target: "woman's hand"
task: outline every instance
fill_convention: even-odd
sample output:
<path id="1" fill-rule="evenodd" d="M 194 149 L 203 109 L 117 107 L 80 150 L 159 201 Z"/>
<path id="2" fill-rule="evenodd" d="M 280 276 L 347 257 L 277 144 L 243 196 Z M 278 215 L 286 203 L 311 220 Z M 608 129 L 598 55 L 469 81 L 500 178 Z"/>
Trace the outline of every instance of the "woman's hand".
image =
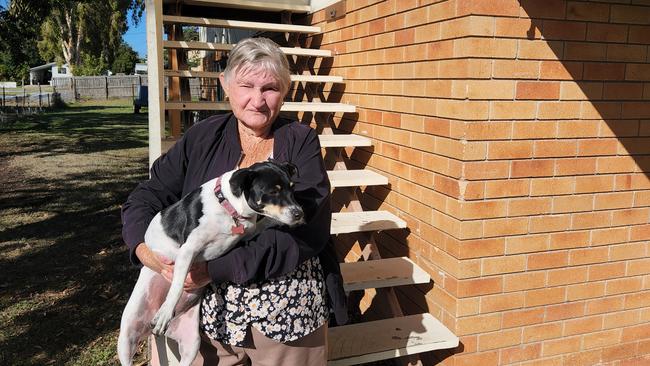
<path id="1" fill-rule="evenodd" d="M 171 283 L 173 277 L 174 263 L 171 259 L 158 255 L 150 250 L 145 243 L 141 243 L 136 249 L 136 255 L 144 265 L 158 273 L 164 277 Z M 211 281 L 207 268 L 207 262 L 200 262 L 192 264 L 184 282 L 184 290 L 188 292 L 196 290 L 208 285 Z"/>

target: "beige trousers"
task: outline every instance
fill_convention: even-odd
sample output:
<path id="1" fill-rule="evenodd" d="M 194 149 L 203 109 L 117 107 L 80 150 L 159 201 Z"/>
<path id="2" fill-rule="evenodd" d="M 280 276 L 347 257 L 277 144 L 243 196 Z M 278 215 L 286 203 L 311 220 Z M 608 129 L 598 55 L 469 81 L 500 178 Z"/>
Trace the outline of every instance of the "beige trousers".
<path id="1" fill-rule="evenodd" d="M 199 354 L 191 365 L 194 366 L 323 366 L 327 365 L 327 324 L 325 324 L 310 334 L 293 342 L 281 343 L 266 337 L 252 326 L 251 329 L 253 344 L 250 348 L 225 345 L 213 340 L 202 334 L 202 342 Z"/>

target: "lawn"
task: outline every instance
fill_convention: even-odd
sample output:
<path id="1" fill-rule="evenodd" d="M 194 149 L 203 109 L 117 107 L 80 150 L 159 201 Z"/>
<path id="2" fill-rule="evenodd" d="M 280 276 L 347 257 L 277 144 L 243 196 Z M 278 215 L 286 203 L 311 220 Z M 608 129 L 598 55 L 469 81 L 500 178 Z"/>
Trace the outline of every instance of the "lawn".
<path id="1" fill-rule="evenodd" d="M 115 346 L 121 313 L 137 275 L 137 270 L 129 263 L 126 248 L 121 239 L 120 206 L 137 183 L 147 177 L 147 127 L 146 114 L 133 115 L 131 100 L 121 101 L 95 101 L 76 104 L 61 110 L 19 118 L 12 122 L 0 123 L 0 253 L 0 365 L 117 365 Z"/>

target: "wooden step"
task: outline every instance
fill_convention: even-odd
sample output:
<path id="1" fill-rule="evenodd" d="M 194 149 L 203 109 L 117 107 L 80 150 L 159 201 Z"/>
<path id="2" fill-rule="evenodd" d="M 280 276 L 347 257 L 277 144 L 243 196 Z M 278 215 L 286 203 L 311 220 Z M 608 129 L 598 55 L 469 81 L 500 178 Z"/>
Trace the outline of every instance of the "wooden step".
<path id="1" fill-rule="evenodd" d="M 320 103 L 298 102 L 285 102 L 280 111 L 289 112 L 332 112 L 353 113 L 356 109 L 354 105 L 339 103 Z M 165 102 L 165 109 L 172 110 L 202 110 L 225 111 L 231 110 L 230 104 L 227 102 Z"/>
<path id="2" fill-rule="evenodd" d="M 343 279 L 345 291 L 352 291 L 373 288 L 378 288 L 407 285 L 429 283 L 430 279 L 429 274 L 416 264 L 406 257 L 391 258 L 345 263 L 340 264 L 341 272 Z"/>
<path id="3" fill-rule="evenodd" d="M 429 313 L 420 314 L 328 328 L 328 366 L 335 366 L 354 365 L 436 350 L 454 348 L 458 346 L 460 340 L 450 330 Z"/>
<path id="4" fill-rule="evenodd" d="M 384 185 L 388 184 L 388 178 L 376 172 L 369 170 L 333 170 L 328 172 L 328 176 L 332 187 L 354 187 L 361 186 Z"/>
<path id="5" fill-rule="evenodd" d="M 307 13 L 311 11 L 311 6 L 307 5 L 293 4 L 280 2 L 268 1 L 236 0 L 181 0 L 180 2 L 187 5 L 206 6 L 229 8 L 247 9 L 254 10 L 274 12 L 280 12 L 285 11 L 297 13 Z M 165 3 L 177 3 L 179 0 L 164 0 Z"/>
<path id="6" fill-rule="evenodd" d="M 299 25 L 256 22 L 232 20 L 213 19 L 197 17 L 176 16 L 170 15 L 163 15 L 163 23 L 170 24 L 184 24 L 208 27 L 229 28 L 245 29 L 261 31 L 286 32 L 292 32 L 309 34 L 320 33 L 320 27 Z"/>
<path id="7" fill-rule="evenodd" d="M 339 76 L 319 75 L 291 75 L 291 82 L 302 82 L 325 83 L 329 82 L 332 83 L 343 83 L 343 78 Z M 164 75 L 168 77 L 186 77 L 191 78 L 195 77 L 206 78 L 219 78 L 220 72 L 197 71 L 185 70 L 164 70 Z"/>
<path id="8" fill-rule="evenodd" d="M 342 212 L 332 213 L 331 229 L 330 231 L 331 235 L 369 231 L 377 231 L 393 229 L 402 229 L 407 227 L 406 222 L 391 213 L 387 211 L 364 211 L 362 212 Z"/>
<path id="9" fill-rule="evenodd" d="M 363 136 L 352 134 L 323 135 L 319 135 L 321 147 L 325 148 L 342 147 L 353 147 L 368 146 L 372 146 L 372 141 L 368 138 Z"/>
<path id="10" fill-rule="evenodd" d="M 180 49 L 206 50 L 219 51 L 229 51 L 235 46 L 232 44 L 216 43 L 208 42 L 186 41 L 168 41 L 163 41 L 163 48 Z M 280 47 L 280 50 L 287 55 L 323 57 L 332 57 L 332 52 L 329 50 L 312 49 L 295 47 Z"/>

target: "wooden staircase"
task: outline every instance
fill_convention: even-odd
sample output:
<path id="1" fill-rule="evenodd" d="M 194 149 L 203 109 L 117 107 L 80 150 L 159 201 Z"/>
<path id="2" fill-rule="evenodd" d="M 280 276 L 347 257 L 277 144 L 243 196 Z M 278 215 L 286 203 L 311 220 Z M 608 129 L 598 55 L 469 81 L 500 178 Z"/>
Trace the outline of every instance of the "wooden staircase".
<path id="1" fill-rule="evenodd" d="M 406 222 L 388 211 L 364 211 L 359 198 L 360 186 L 387 185 L 389 180 L 379 173 L 368 169 L 350 169 L 345 149 L 373 145 L 369 138 L 351 134 L 337 134 L 331 116 L 336 113 L 354 113 L 356 109 L 353 105 L 327 102 L 309 94 L 309 83 L 345 83 L 339 76 L 315 75 L 298 70 L 292 77 L 294 86 L 301 82 L 311 103 L 300 100 L 284 103 L 282 112 L 304 112 L 321 116 L 317 121 L 329 121 L 319 127 L 321 145 L 335 160 L 334 169 L 328 172 L 333 189 L 347 189 L 350 201 L 345 212 L 334 212 L 332 216 L 331 235 L 356 235 L 364 242 L 363 261 L 341 264 L 346 292 L 380 288 L 387 297 L 392 318 L 329 328 L 329 365 L 353 365 L 458 346 L 458 338 L 429 313 L 403 316 L 392 287 L 428 283 L 432 280 L 427 273 L 406 257 L 381 258 L 374 241 L 373 232 L 406 228 Z M 226 111 L 231 108 L 225 101 L 163 101 L 163 79 L 197 78 L 218 79 L 219 72 L 163 69 L 163 48 L 179 50 L 204 50 L 226 52 L 233 48 L 232 44 L 175 40 L 163 40 L 163 25 L 192 25 L 206 27 L 252 30 L 271 37 L 280 37 L 296 47 L 281 47 L 293 66 L 299 68 L 299 63 L 291 58 L 333 57 L 330 51 L 297 47 L 297 34 L 317 34 L 321 30 L 317 27 L 290 24 L 291 13 L 309 13 L 309 6 L 284 4 L 265 1 L 227 0 L 166 0 L 162 1 L 146 0 L 148 35 L 150 163 L 173 143 L 174 139 L 164 139 L 164 111 Z M 213 9 L 249 9 L 250 19 L 256 19 L 256 12 L 281 12 L 280 22 L 266 22 L 183 16 L 184 9 L 192 9 L 197 6 Z M 168 347 L 160 359 L 168 359 L 170 365 L 177 364 L 173 349 Z M 163 14 L 163 6 L 175 9 L 174 14 Z"/>

